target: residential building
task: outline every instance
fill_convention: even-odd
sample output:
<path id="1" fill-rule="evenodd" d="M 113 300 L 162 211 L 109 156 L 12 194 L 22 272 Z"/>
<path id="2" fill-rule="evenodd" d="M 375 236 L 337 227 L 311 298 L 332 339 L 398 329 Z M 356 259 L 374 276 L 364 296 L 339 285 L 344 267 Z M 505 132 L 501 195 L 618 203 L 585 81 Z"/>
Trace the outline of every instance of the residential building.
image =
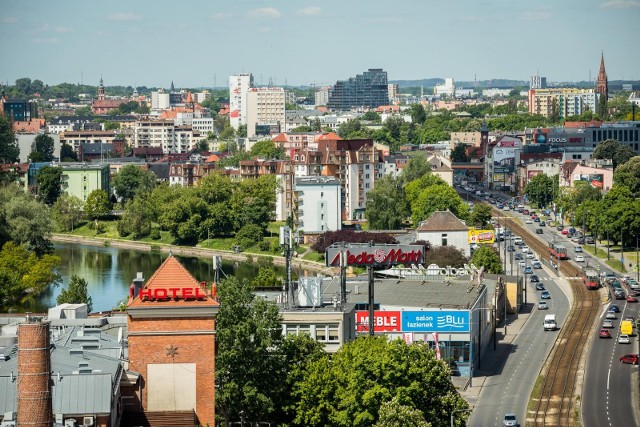
<path id="1" fill-rule="evenodd" d="M 146 120 L 137 121 L 134 130 L 134 147 L 138 148 L 143 147 L 161 147 L 164 154 L 175 153 L 183 153 L 189 151 L 194 144 L 192 137 L 194 137 L 192 129 L 188 127 L 175 127 L 173 120 L 158 120 L 154 121 Z"/>
<path id="2" fill-rule="evenodd" d="M 295 200 L 294 219 L 297 223 L 298 229 L 303 230 L 305 234 L 319 234 L 329 231 L 341 230 L 342 218 L 341 206 L 342 204 L 341 183 L 336 177 L 314 176 L 312 177 L 303 177 L 295 179 Z"/>
<path id="3" fill-rule="evenodd" d="M 559 176 L 562 163 L 562 153 L 528 153 L 520 152 L 517 172 L 518 186 L 518 193 L 524 193 L 524 190 L 529 182 L 536 176 L 540 174 L 544 174 L 551 177 L 555 176 Z"/>
<path id="4" fill-rule="evenodd" d="M 337 81 L 333 88 L 329 97 L 328 107 L 333 110 L 347 111 L 353 108 L 367 108 L 372 109 L 382 105 L 389 105 L 388 90 L 387 72 L 380 69 L 369 69 L 369 70 L 343 81 Z"/>
<path id="5" fill-rule="evenodd" d="M 108 99 L 105 94 L 105 89 L 103 84 L 103 80 L 101 77 L 100 81 L 97 95 L 97 99 L 92 100 L 91 109 L 93 113 L 99 115 L 108 114 L 119 107 L 122 104 L 126 102 L 126 100 L 120 99 Z"/>
<path id="6" fill-rule="evenodd" d="M 41 134 L 37 133 L 15 133 L 19 150 L 19 163 L 27 163 L 29 160 L 29 156 L 32 151 L 35 141 L 36 137 Z M 60 152 L 61 140 L 59 135 L 52 134 L 47 136 L 49 136 L 53 139 L 54 145 L 54 158 L 60 158 Z"/>
<path id="7" fill-rule="evenodd" d="M 439 97 L 443 97 L 455 98 L 455 86 L 453 78 L 445 78 L 443 84 L 438 84 L 434 86 L 434 96 Z"/>
<path id="8" fill-rule="evenodd" d="M 388 98 L 391 103 L 395 103 L 397 100 L 399 93 L 398 84 L 390 84 L 392 83 L 388 84 Z"/>
<path id="9" fill-rule="evenodd" d="M 265 87 L 261 88 L 249 88 L 246 94 L 246 113 L 247 137 L 253 137 L 262 132 L 257 132 L 257 127 L 267 127 L 267 134 L 270 134 L 272 127 L 284 128 L 286 113 L 286 108 L 285 89 L 276 87 Z"/>
<path id="10" fill-rule="evenodd" d="M 407 164 L 410 159 L 408 155 L 395 154 L 391 155 L 384 155 L 384 161 L 381 172 L 383 176 L 390 176 L 394 178 L 398 178 Z"/>
<path id="11" fill-rule="evenodd" d="M 596 112 L 598 105 L 598 95 L 594 89 L 562 88 L 553 88 L 549 89 L 535 89 L 529 90 L 529 113 L 542 115 L 549 118 L 555 114 L 561 119 L 581 114 L 587 111 Z"/>
<path id="12" fill-rule="evenodd" d="M 486 88 L 488 89 L 483 89 L 482 92 L 483 97 L 487 98 L 502 97 L 508 97 L 511 91 L 510 89 Z"/>
<path id="13" fill-rule="evenodd" d="M 602 167 L 595 163 L 589 162 L 565 162 L 562 166 L 560 174 L 560 187 L 574 187 L 577 181 L 587 181 L 592 187 L 597 188 L 605 192 L 611 189 L 613 182 L 613 168 L 611 163 L 608 164 L 609 167 Z"/>
<path id="14" fill-rule="evenodd" d="M 62 169 L 61 185 L 62 191 L 66 194 L 76 196 L 82 201 L 86 201 L 91 192 L 95 190 L 104 190 L 109 195 L 111 194 L 110 187 L 110 169 L 108 164 L 70 164 L 64 163 L 59 165 Z"/>
<path id="15" fill-rule="evenodd" d="M 469 228 L 450 211 L 436 211 L 430 215 L 428 219 L 422 222 L 416 229 L 416 241 L 428 241 L 435 246 L 452 246 L 461 250 L 468 258 L 470 255 L 470 245 L 468 239 L 468 234 Z"/>
<path id="16" fill-rule="evenodd" d="M 481 144 L 481 132 L 451 132 L 450 135 L 451 149 L 455 148 L 456 144 L 461 143 L 469 146 L 478 148 Z"/>
<path id="17" fill-rule="evenodd" d="M 124 156 L 125 142 L 123 138 L 115 138 L 112 143 L 80 143 L 77 153 L 79 162 L 103 161 L 107 159 L 119 157 L 120 158 Z"/>
<path id="18" fill-rule="evenodd" d="M 107 131 L 99 130 L 97 131 L 65 131 L 60 133 L 59 137 L 61 143 L 65 143 L 71 146 L 76 153 L 78 153 L 81 144 L 112 144 L 117 137 L 116 131 Z"/>
<path id="19" fill-rule="evenodd" d="M 158 91 L 151 92 L 151 110 L 155 111 L 162 110 L 166 110 L 170 108 L 170 98 L 169 93 L 165 93 L 163 89 L 159 89 Z"/>
<path id="20" fill-rule="evenodd" d="M 451 166 L 451 162 L 449 158 L 443 156 L 438 154 L 433 154 L 427 157 L 427 161 L 431 168 L 431 173 L 438 176 L 444 180 L 448 185 L 453 187 L 453 170 Z"/>
<path id="21" fill-rule="evenodd" d="M 534 75 L 536 76 L 531 76 L 530 83 L 530 90 L 542 89 L 546 89 L 547 87 L 547 81 L 546 77 L 542 77 L 538 74 Z"/>
<path id="22" fill-rule="evenodd" d="M 328 106 L 329 100 L 332 90 L 332 86 L 324 86 L 316 89 L 314 96 L 314 101 L 316 106 Z"/>
<path id="23" fill-rule="evenodd" d="M 247 124 L 247 93 L 254 85 L 253 75 L 250 73 L 241 73 L 241 74 L 229 76 L 229 92 L 230 102 L 229 109 L 230 125 L 236 130 L 238 130 L 239 126 Z"/>
<path id="24" fill-rule="evenodd" d="M 80 130 L 84 130 L 83 125 L 89 124 L 93 122 L 94 118 L 93 116 L 61 116 L 51 119 L 47 124 L 47 129 L 48 133 L 59 134 L 66 131 Z M 99 130 L 103 130 L 102 128 Z"/>
<path id="25" fill-rule="evenodd" d="M 12 121 L 21 121 L 19 122 L 27 121 L 38 118 L 38 106 L 36 102 L 24 99 L 8 99 L 8 97 L 0 97 L 0 114 L 4 114 Z"/>

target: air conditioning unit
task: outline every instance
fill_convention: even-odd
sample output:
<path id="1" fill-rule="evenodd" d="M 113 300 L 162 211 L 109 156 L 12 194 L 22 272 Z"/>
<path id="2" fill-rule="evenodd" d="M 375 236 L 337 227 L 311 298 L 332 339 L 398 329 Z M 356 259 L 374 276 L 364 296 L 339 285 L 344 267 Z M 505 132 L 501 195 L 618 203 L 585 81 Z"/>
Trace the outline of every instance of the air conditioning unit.
<path id="1" fill-rule="evenodd" d="M 76 419 L 70 418 L 68 419 L 66 419 L 64 424 L 65 426 L 66 427 L 76 427 Z"/>
<path id="2" fill-rule="evenodd" d="M 83 425 L 86 426 L 93 426 L 94 424 L 94 417 L 83 417 Z"/>

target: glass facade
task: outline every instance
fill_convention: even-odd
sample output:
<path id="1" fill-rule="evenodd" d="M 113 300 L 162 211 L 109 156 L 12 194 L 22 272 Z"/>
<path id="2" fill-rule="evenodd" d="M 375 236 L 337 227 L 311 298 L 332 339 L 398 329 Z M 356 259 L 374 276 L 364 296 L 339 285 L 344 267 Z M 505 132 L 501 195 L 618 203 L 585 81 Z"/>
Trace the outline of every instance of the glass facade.
<path id="1" fill-rule="evenodd" d="M 355 107 L 364 107 L 375 108 L 389 103 L 388 94 L 388 87 L 387 72 L 380 69 L 370 69 L 363 73 L 344 81 L 338 81 L 334 86 L 331 94 L 329 98 L 328 107 L 334 110 L 349 110 Z"/>

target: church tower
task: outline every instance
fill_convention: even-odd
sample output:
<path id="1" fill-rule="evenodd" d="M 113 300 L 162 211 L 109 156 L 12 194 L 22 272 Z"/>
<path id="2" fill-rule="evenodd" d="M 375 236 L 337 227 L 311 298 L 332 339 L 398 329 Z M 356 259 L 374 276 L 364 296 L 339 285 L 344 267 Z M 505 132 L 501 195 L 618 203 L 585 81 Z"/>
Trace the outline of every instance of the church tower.
<path id="1" fill-rule="evenodd" d="M 608 98 L 608 80 L 605 68 L 604 58 L 602 53 L 600 66 L 596 84 L 596 93 L 603 94 Z"/>
<path id="2" fill-rule="evenodd" d="M 104 88 L 102 76 L 101 77 L 98 90 L 98 100 L 104 100 L 105 98 L 105 90 Z"/>

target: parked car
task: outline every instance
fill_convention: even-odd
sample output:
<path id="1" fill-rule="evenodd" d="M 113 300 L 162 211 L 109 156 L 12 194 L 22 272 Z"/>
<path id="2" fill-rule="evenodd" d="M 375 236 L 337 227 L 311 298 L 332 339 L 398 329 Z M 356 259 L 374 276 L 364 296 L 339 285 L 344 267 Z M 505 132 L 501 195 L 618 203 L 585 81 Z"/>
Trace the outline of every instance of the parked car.
<path id="1" fill-rule="evenodd" d="M 578 262 L 585 262 L 585 257 L 581 255 L 576 255 L 575 257 L 575 261 Z"/>
<path id="2" fill-rule="evenodd" d="M 638 302 L 638 298 L 634 296 L 629 295 L 628 297 L 627 295 L 626 301 L 629 303 L 636 303 Z"/>
<path id="3" fill-rule="evenodd" d="M 611 338 L 611 334 L 609 330 L 607 329 L 601 329 L 599 332 L 599 338 Z"/>
<path id="4" fill-rule="evenodd" d="M 604 320 L 602 326 L 604 328 L 609 328 L 609 329 L 613 328 L 613 322 L 610 320 Z"/>
<path id="5" fill-rule="evenodd" d="M 546 222 L 541 220 L 539 224 L 540 227 L 544 227 L 546 226 Z"/>
<path id="6" fill-rule="evenodd" d="M 524 209 L 522 213 L 525 215 L 530 215 L 530 214 L 529 210 L 525 209 Z"/>
<path id="7" fill-rule="evenodd" d="M 589 236 L 587 236 L 586 238 L 585 236 L 585 240 L 584 238 L 586 244 L 594 244 L 594 240 L 593 237 Z"/>
<path id="8" fill-rule="evenodd" d="M 541 262 L 536 260 L 532 262 L 531 265 L 534 269 L 540 269 L 542 268 L 542 264 L 540 263 Z"/>
<path id="9" fill-rule="evenodd" d="M 533 220 L 529 219 L 528 219 L 524 222 L 527 224 L 532 224 L 533 222 Z"/>
<path id="10" fill-rule="evenodd" d="M 562 235 L 569 235 L 569 231 L 565 229 L 564 228 L 561 232 Z"/>
<path id="11" fill-rule="evenodd" d="M 556 227 L 557 231 L 563 231 L 563 226 L 561 225 L 559 225 Z"/>
<path id="12" fill-rule="evenodd" d="M 538 309 L 541 310 L 547 310 L 549 308 L 546 302 L 544 301 L 540 301 L 538 304 Z"/>
<path id="13" fill-rule="evenodd" d="M 535 232 L 537 233 L 535 234 L 543 234 L 543 232 L 542 228 L 537 228 Z"/>
<path id="14" fill-rule="evenodd" d="M 639 360 L 639 358 L 638 354 L 626 354 L 620 357 L 620 362 L 627 364 L 632 364 L 637 365 Z"/>
<path id="15" fill-rule="evenodd" d="M 621 344 L 630 344 L 630 339 L 629 335 L 620 335 L 618 338 L 618 343 Z"/>
<path id="16" fill-rule="evenodd" d="M 547 291 L 543 291 L 540 296 L 541 299 L 551 299 L 551 296 L 549 292 Z"/>
<path id="17" fill-rule="evenodd" d="M 544 284 L 541 282 L 537 282 L 535 286 L 536 286 L 536 290 L 545 290 Z"/>
<path id="18" fill-rule="evenodd" d="M 517 260 L 522 260 L 524 259 L 523 254 L 519 253 L 517 253 L 514 255 L 514 259 Z"/>
<path id="19" fill-rule="evenodd" d="M 580 246 L 575 246 L 574 251 L 577 253 L 581 253 L 583 252 L 583 248 Z"/>

